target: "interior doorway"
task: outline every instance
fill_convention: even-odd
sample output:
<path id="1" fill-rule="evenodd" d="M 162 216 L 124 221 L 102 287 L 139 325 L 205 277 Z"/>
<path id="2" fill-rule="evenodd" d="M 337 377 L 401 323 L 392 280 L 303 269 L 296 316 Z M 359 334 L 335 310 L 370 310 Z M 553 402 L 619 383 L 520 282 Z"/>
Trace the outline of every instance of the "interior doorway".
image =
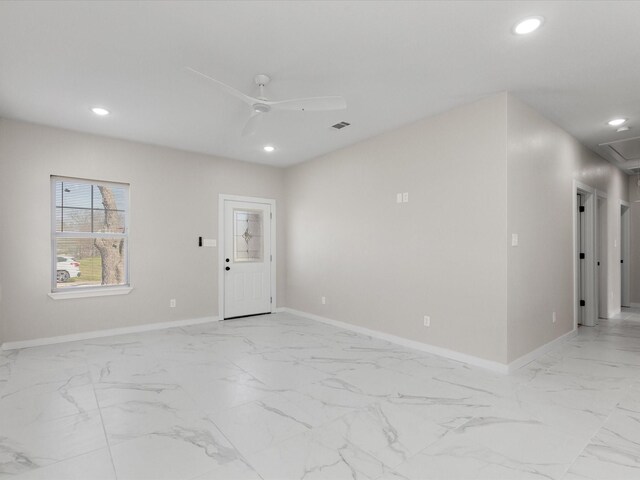
<path id="1" fill-rule="evenodd" d="M 585 229 L 586 218 L 585 211 L 585 194 L 579 191 L 577 194 L 578 216 L 577 234 L 578 266 L 579 277 L 578 280 L 578 325 L 585 325 L 585 320 L 586 292 L 587 288 L 585 262 L 586 258 L 585 253 L 586 234 Z"/>
<path id="2" fill-rule="evenodd" d="M 595 326 L 598 322 L 598 306 L 596 280 L 596 238 L 595 231 L 596 209 L 596 191 L 589 186 L 574 182 L 574 287 L 574 326 Z"/>
<path id="3" fill-rule="evenodd" d="M 630 255 L 629 251 L 630 237 L 630 226 L 629 222 L 630 214 L 629 204 L 625 202 L 621 202 L 621 215 L 620 248 L 621 284 L 620 293 L 621 291 L 621 307 L 630 307 L 629 290 L 630 272 L 629 268 L 630 264 Z"/>
<path id="4" fill-rule="evenodd" d="M 272 313 L 275 303 L 275 200 L 220 195 L 219 218 L 220 233 L 219 268 L 219 301 L 220 319 L 226 319 L 268 313 Z"/>
<path id="5" fill-rule="evenodd" d="M 596 217 L 596 249 L 597 253 L 596 264 L 596 287 L 597 293 L 596 297 L 598 305 L 597 306 L 598 318 L 608 318 L 608 309 L 607 294 L 608 290 L 607 271 L 608 264 L 607 259 L 607 253 L 608 249 L 607 240 L 607 197 L 602 193 L 598 192 L 597 196 Z"/>

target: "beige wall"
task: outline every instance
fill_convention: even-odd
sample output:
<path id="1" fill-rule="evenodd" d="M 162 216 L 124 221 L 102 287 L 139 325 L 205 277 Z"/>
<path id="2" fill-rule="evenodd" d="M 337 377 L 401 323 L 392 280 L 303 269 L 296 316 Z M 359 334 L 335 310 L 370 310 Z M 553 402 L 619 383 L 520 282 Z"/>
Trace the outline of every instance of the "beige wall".
<path id="1" fill-rule="evenodd" d="M 341 321 L 499 362 L 506 362 L 506 150 L 506 94 L 501 94 L 416 123 L 289 169 L 287 173 L 287 291 L 289 307 Z M 409 204 L 396 204 L 397 192 L 409 192 Z M 423 315 L 431 315 L 431 328 L 423 327 Z M 321 304 L 321 296 L 327 297 L 326 305 Z"/>
<path id="2" fill-rule="evenodd" d="M 619 223 L 619 200 L 627 198 L 627 178 L 621 171 L 580 144 L 573 137 L 511 95 L 501 94 L 411 125 L 289 169 L 286 182 L 288 203 L 287 252 L 288 307 L 500 362 L 509 363 L 571 330 L 574 322 L 573 281 L 573 180 L 608 194 L 607 312 L 610 316 L 620 310 Z M 409 191 L 409 204 L 395 204 L 395 193 Z M 432 316 L 432 326 L 426 329 L 421 323 L 424 314 Z M 519 234 L 519 247 L 510 247 L 511 233 Z M 327 305 L 321 305 L 321 296 L 327 297 Z M 558 321 L 551 322 L 554 310 Z"/>
<path id="3" fill-rule="evenodd" d="M 150 323 L 218 315 L 217 248 L 197 248 L 197 237 L 218 238 L 218 193 L 276 198 L 278 209 L 278 304 L 285 305 L 285 246 L 284 171 L 279 169 L 24 123 L 0 119 L 0 217 L 2 221 L 0 245 L 0 284 L 2 291 L 0 315 L 4 322 L 1 334 L 3 341 L 15 341 Z M 134 292 L 125 296 L 53 300 L 46 295 L 50 290 L 50 179 L 51 174 L 57 175 L 131 183 L 130 270 Z M 170 298 L 177 299 L 177 308 L 168 308 Z"/>
<path id="4" fill-rule="evenodd" d="M 619 261 L 620 199 L 627 199 L 627 179 L 624 173 L 583 146 L 570 135 L 510 94 L 508 100 L 508 232 L 519 234 L 519 247 L 508 247 L 508 358 L 510 362 L 573 329 L 573 179 L 607 193 L 608 231 L 608 299 L 607 310 L 611 316 L 620 310 L 620 265 Z M 556 325 L 551 320 L 554 309 L 557 313 Z"/>

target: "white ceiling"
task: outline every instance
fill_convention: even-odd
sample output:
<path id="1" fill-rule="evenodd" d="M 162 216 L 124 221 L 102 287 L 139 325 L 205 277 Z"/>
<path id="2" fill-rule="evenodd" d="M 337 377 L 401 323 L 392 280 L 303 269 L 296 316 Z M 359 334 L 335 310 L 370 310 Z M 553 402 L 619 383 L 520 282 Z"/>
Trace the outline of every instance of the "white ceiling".
<path id="1" fill-rule="evenodd" d="M 499 91 L 509 90 L 594 149 L 601 143 L 640 135 L 640 2 L 530 2 L 367 2 L 363 1 L 149 2 L 0 2 L 0 116 L 279 166 L 294 164 Z M 185 66 L 196 68 L 249 94 L 256 94 L 253 76 L 267 72 L 273 79 L 266 92 L 275 100 L 307 96 L 344 95 L 349 109 L 335 112 L 273 112 L 254 136 L 242 139 L 240 132 L 250 108 L 199 77 L 185 72 Z M 541 30 L 521 38 L 510 33 L 514 22 L 528 15 L 543 15 L 546 20 Z M 615 116 L 629 117 L 632 129 L 620 134 L 604 123 Z M 94 105 L 106 106 L 113 114 L 99 119 L 88 111 Z M 343 120 L 353 124 L 337 132 L 329 126 Z M 268 155 L 261 148 L 266 142 L 277 146 L 277 151 Z"/>

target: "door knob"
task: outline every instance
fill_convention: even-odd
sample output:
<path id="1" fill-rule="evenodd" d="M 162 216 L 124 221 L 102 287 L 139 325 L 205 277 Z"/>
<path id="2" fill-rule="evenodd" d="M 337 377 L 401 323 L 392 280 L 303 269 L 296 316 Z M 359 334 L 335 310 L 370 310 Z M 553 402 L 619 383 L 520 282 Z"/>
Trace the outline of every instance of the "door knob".
<path id="1" fill-rule="evenodd" d="M 226 258 L 226 262 L 229 262 L 231 260 L 228 258 Z"/>
<path id="2" fill-rule="evenodd" d="M 230 269 L 230 267 L 228 266 L 224 269 L 227 271 L 231 270 Z"/>

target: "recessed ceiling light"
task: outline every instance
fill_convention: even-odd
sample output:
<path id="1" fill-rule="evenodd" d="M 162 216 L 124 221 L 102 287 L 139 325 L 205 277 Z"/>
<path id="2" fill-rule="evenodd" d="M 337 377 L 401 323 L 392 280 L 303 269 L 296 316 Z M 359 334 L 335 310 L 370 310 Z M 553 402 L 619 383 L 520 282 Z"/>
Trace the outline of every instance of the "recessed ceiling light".
<path id="1" fill-rule="evenodd" d="M 523 35 L 531 33 L 538 29 L 542 24 L 544 20 L 542 16 L 535 16 L 526 18 L 518 22 L 513 28 L 513 32 L 519 35 Z"/>
<path id="2" fill-rule="evenodd" d="M 266 152 L 273 152 L 275 149 L 276 148 L 270 145 L 267 145 L 263 147 L 263 150 Z"/>
<path id="3" fill-rule="evenodd" d="M 105 116 L 110 114 L 110 111 L 102 107 L 92 107 L 91 110 L 93 113 L 99 116 Z"/>
<path id="4" fill-rule="evenodd" d="M 622 132 L 627 131 L 631 128 L 628 126 L 625 126 L 621 127 L 616 130 L 618 132 Z"/>
<path id="5" fill-rule="evenodd" d="M 613 119 L 608 122 L 608 125 L 613 126 L 618 126 L 623 124 L 628 120 L 625 118 L 615 118 L 617 119 Z"/>

